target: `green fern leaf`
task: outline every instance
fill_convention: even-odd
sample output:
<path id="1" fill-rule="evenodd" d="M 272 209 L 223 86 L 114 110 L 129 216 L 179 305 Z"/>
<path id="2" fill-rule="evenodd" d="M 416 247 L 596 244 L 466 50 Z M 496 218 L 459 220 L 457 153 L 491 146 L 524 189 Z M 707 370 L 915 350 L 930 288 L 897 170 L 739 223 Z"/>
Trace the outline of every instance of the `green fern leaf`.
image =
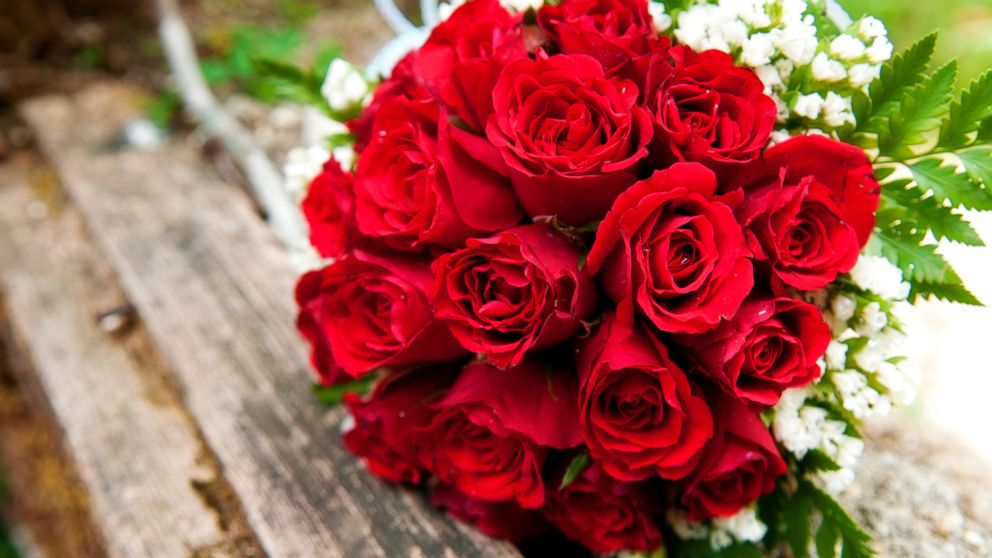
<path id="1" fill-rule="evenodd" d="M 971 149 L 964 151 L 960 151 L 956 153 L 976 186 L 983 185 L 986 190 L 992 188 L 992 147 L 987 146 L 979 148 Z"/>
<path id="2" fill-rule="evenodd" d="M 862 104 L 855 116 L 858 123 L 859 131 L 863 131 L 869 122 L 869 117 L 888 114 L 897 108 L 904 93 L 917 84 L 921 82 L 934 52 L 937 37 L 936 33 L 932 33 L 897 55 L 882 67 L 879 79 L 872 83 L 869 95 L 870 103 Z"/>
<path id="3" fill-rule="evenodd" d="M 920 188 L 925 191 L 931 193 L 938 202 L 949 201 L 953 207 L 963 207 L 968 209 L 987 210 L 992 210 L 992 193 L 972 181 L 968 174 L 959 172 L 953 165 L 944 165 L 942 160 L 936 157 L 930 157 L 909 165 L 909 169 Z"/>
<path id="4" fill-rule="evenodd" d="M 898 110 L 879 116 L 873 117 L 869 123 L 868 132 L 878 132 L 878 147 L 880 155 L 894 159 L 901 159 L 913 156 L 912 148 L 926 143 L 933 138 L 929 135 L 940 128 L 944 118 L 948 113 L 950 99 L 957 73 L 957 63 L 952 61 L 939 69 L 922 83 L 906 91 L 899 104 Z"/>
<path id="5" fill-rule="evenodd" d="M 938 144 L 945 147 L 961 147 L 971 143 L 970 135 L 979 129 L 983 121 L 992 118 L 992 69 L 973 82 L 960 98 L 951 104 L 948 118 L 942 126 L 940 137 Z"/>

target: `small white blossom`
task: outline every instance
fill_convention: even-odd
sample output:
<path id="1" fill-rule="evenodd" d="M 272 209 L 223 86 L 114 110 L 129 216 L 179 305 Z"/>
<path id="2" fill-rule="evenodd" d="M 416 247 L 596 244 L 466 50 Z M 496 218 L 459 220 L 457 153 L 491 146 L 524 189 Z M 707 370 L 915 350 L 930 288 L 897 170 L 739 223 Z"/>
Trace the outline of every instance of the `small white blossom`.
<path id="1" fill-rule="evenodd" d="M 843 370 L 846 366 L 848 345 L 836 340 L 831 340 L 831 341 L 826 352 L 826 363 L 829 370 Z"/>
<path id="2" fill-rule="evenodd" d="M 828 126 L 835 127 L 839 127 L 849 123 L 853 124 L 855 120 L 853 115 L 852 102 L 849 97 L 844 97 L 830 90 L 825 97 L 823 107 L 823 117 L 824 121 Z"/>
<path id="3" fill-rule="evenodd" d="M 333 158 L 338 161 L 338 162 L 344 170 L 349 170 L 353 168 L 356 161 L 356 154 L 352 145 L 343 145 L 333 149 L 332 154 Z"/>
<path id="4" fill-rule="evenodd" d="M 714 533 L 720 531 L 728 533 L 733 539 L 739 542 L 754 542 L 762 540 L 767 532 L 767 526 L 758 518 L 754 507 L 747 507 L 742 509 L 733 516 L 713 518 Z M 711 544 L 713 540 L 713 533 L 711 533 Z"/>
<path id="5" fill-rule="evenodd" d="M 851 85 L 859 88 L 863 88 L 879 77 L 880 73 L 880 66 L 866 63 L 853 65 L 848 71 L 848 79 Z"/>
<path id="6" fill-rule="evenodd" d="M 868 16 L 862 19 L 859 24 L 859 33 L 862 39 L 869 41 L 886 35 L 886 29 L 883 23 L 878 18 Z"/>
<path id="7" fill-rule="evenodd" d="M 310 183 L 321 171 L 324 164 L 330 157 L 330 152 L 321 145 L 312 145 L 308 147 L 298 147 L 291 150 L 288 154 L 284 166 L 285 186 L 288 192 L 300 199 L 305 192 Z"/>
<path id="8" fill-rule="evenodd" d="M 814 58 L 811 65 L 811 68 L 814 79 L 823 82 L 834 82 L 842 80 L 847 77 L 847 71 L 842 63 L 838 61 L 830 59 L 826 53 L 820 52 Z"/>
<path id="9" fill-rule="evenodd" d="M 853 317 L 857 307 L 857 302 L 852 298 L 842 294 L 838 294 L 833 300 L 831 304 L 831 308 L 833 315 L 836 320 L 845 324 L 850 321 Z"/>
<path id="10" fill-rule="evenodd" d="M 846 60 L 853 60 L 862 57 L 865 53 L 866 47 L 863 42 L 856 38 L 846 34 L 842 34 L 834 39 L 830 44 L 830 52 L 834 55 Z"/>
<path id="11" fill-rule="evenodd" d="M 721 25 L 720 29 L 724 38 L 728 44 L 735 46 L 742 45 L 747 41 L 749 33 L 749 29 L 743 22 L 735 20 L 726 22 Z"/>
<path id="12" fill-rule="evenodd" d="M 810 63 L 815 55 L 818 43 L 816 36 L 816 29 L 812 24 L 812 20 L 804 20 L 802 23 L 770 32 L 776 47 L 790 60 L 796 64 L 803 65 Z"/>
<path id="13" fill-rule="evenodd" d="M 755 68 L 755 72 L 758 77 L 766 87 L 766 92 L 770 92 L 773 88 L 783 84 L 781 77 L 777 68 L 771 65 L 766 65 Z"/>
<path id="14" fill-rule="evenodd" d="M 890 59 L 893 54 L 894 48 L 891 42 L 885 37 L 879 37 L 873 40 L 871 45 L 867 50 L 867 55 L 870 61 L 875 64 L 880 64 Z"/>
<path id="15" fill-rule="evenodd" d="M 667 31 L 672 26 L 672 20 L 671 16 L 665 13 L 665 7 L 663 3 L 649 0 L 648 5 L 648 11 L 652 19 L 655 29 L 659 32 Z"/>
<path id="16" fill-rule="evenodd" d="M 324 82 L 321 88 L 321 93 L 327 101 L 331 109 L 338 111 L 348 110 L 367 103 L 370 97 L 370 92 L 368 83 L 363 76 L 354 66 L 342 59 L 338 58 L 331 62 Z"/>
<path id="17" fill-rule="evenodd" d="M 820 116 L 824 103 L 823 97 L 817 93 L 813 93 L 808 95 L 802 95 L 798 96 L 793 107 L 793 112 L 800 116 L 811 119 L 816 119 Z"/>
<path id="18" fill-rule="evenodd" d="M 910 288 L 909 284 L 904 282 L 901 270 L 884 257 L 869 255 L 861 255 L 850 273 L 852 279 L 859 288 L 873 292 L 883 298 L 891 300 L 901 300 L 907 298 Z"/>
<path id="19" fill-rule="evenodd" d="M 775 52 L 775 48 L 771 40 L 767 35 L 761 34 L 755 34 L 743 41 L 741 59 L 746 65 L 754 67 L 762 66 L 771 63 L 771 58 Z"/>
<path id="20" fill-rule="evenodd" d="M 666 512 L 666 518 L 673 531 L 682 539 L 687 540 L 697 540 L 706 538 L 708 534 L 708 530 L 705 524 L 688 520 L 683 512 L 673 507 Z"/>

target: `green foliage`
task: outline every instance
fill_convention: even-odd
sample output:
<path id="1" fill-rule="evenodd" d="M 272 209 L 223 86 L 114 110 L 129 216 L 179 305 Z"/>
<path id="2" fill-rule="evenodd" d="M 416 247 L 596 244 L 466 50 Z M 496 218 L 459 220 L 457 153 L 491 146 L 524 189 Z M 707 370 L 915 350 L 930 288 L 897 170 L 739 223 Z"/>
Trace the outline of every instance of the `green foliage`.
<path id="1" fill-rule="evenodd" d="M 312 389 L 314 394 L 321 403 L 327 406 L 335 406 L 341 403 L 345 395 L 349 393 L 353 393 L 361 395 L 368 393 L 376 378 L 376 374 L 369 374 L 360 379 L 348 382 L 327 386 L 320 384 L 314 384 Z"/>
<path id="2" fill-rule="evenodd" d="M 700 540 L 677 540 L 670 543 L 669 556 L 673 558 L 762 558 L 767 555 L 757 545 L 750 543 L 735 543 L 720 549 L 714 549 L 708 539 Z"/>
<path id="3" fill-rule="evenodd" d="M 563 489 L 576 480 L 591 464 L 591 459 L 589 453 L 584 451 L 574 457 L 568 466 L 559 487 L 559 490 Z"/>
<path id="4" fill-rule="evenodd" d="M 964 210 L 992 211 L 992 123 L 992 71 L 981 77 L 954 100 L 956 64 L 952 61 L 931 73 L 927 73 L 937 43 L 932 33 L 883 66 L 880 77 L 871 85 L 869 94 L 857 102 L 858 126 L 846 137 L 873 152 L 877 176 L 883 183 L 882 197 L 877 215 L 876 230 L 868 249 L 891 260 L 901 269 L 912 287 L 911 299 L 931 297 L 968 304 L 980 304 L 946 260 L 938 253 L 931 239 L 946 240 L 972 246 L 983 246 L 984 242 L 964 216 Z"/>

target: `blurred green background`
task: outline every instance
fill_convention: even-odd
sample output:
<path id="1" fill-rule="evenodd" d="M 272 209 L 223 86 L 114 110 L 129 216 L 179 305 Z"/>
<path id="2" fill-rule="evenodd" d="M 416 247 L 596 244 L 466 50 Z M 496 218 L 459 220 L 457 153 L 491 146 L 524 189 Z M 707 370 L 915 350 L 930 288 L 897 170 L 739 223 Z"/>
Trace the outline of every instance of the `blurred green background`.
<path id="1" fill-rule="evenodd" d="M 940 31 L 940 40 L 937 52 L 937 63 L 957 57 L 960 67 L 959 85 L 966 84 L 992 65 L 992 0 L 946 0 L 914 2 L 909 0 L 837 0 L 854 18 L 867 13 L 884 21 L 889 30 L 890 37 L 899 51 L 917 39 L 934 30 Z"/>

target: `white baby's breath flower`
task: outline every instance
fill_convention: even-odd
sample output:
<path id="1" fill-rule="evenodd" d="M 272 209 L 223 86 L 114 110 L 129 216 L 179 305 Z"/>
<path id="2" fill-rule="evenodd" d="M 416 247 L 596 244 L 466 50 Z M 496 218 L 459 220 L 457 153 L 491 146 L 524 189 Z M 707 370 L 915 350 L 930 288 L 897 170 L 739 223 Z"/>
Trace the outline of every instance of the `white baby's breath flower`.
<path id="1" fill-rule="evenodd" d="M 815 55 L 818 43 L 816 36 L 816 29 L 812 24 L 811 20 L 805 21 L 785 28 L 772 30 L 770 34 L 776 47 L 781 51 L 783 55 L 796 64 L 803 65 L 810 63 Z"/>
<path id="2" fill-rule="evenodd" d="M 885 37 L 879 37 L 874 39 L 871 45 L 867 50 L 867 55 L 870 61 L 875 64 L 879 64 L 889 60 L 893 54 L 894 48 L 891 42 Z"/>
<path id="3" fill-rule="evenodd" d="M 708 530 L 705 524 L 688 520 L 682 511 L 674 507 L 667 509 L 666 518 L 674 533 L 684 540 L 697 540 L 706 538 L 708 534 Z"/>
<path id="4" fill-rule="evenodd" d="M 846 368 L 848 345 L 836 340 L 831 340 L 825 355 L 827 368 L 831 370 L 842 370 Z"/>
<path id="5" fill-rule="evenodd" d="M 648 5 L 648 11 L 651 16 L 655 29 L 659 32 L 663 32 L 671 28 L 672 22 L 671 16 L 665 13 L 665 7 L 663 3 L 649 0 Z"/>
<path id="6" fill-rule="evenodd" d="M 817 93 L 810 93 L 812 94 L 798 96 L 794 104 L 792 109 L 794 113 L 800 116 L 811 119 L 816 119 L 820 116 L 824 103 L 823 97 Z"/>
<path id="7" fill-rule="evenodd" d="M 733 46 L 743 45 L 747 41 L 749 32 L 748 27 L 742 22 L 738 20 L 724 22 L 720 27 L 723 36 L 727 43 Z"/>
<path id="8" fill-rule="evenodd" d="M 829 126 L 836 128 L 848 123 L 855 123 L 853 113 L 851 98 L 839 95 L 833 91 L 829 91 L 826 96 L 823 105 L 823 120 Z"/>
<path id="9" fill-rule="evenodd" d="M 306 191 L 310 183 L 321 171 L 324 164 L 330 157 L 330 152 L 321 145 L 312 145 L 308 147 L 298 147 L 293 149 L 288 153 L 284 166 L 285 186 L 288 192 L 297 198 L 301 198 Z"/>
<path id="10" fill-rule="evenodd" d="M 815 80 L 823 82 L 834 82 L 842 80 L 847 77 L 847 71 L 842 63 L 838 61 L 830 59 L 826 53 L 820 52 L 814 58 L 811 65 L 812 74 Z"/>
<path id="11" fill-rule="evenodd" d="M 719 531 L 725 532 L 738 542 L 754 542 L 762 540 L 767 532 L 767 527 L 757 516 L 754 506 L 744 508 L 732 516 L 714 518 L 713 522 L 714 532 Z M 711 544 L 713 540 L 713 535 L 711 532 Z"/>
<path id="12" fill-rule="evenodd" d="M 861 255 L 850 273 L 852 279 L 859 288 L 873 292 L 883 298 L 891 300 L 898 300 L 905 299 L 909 293 L 909 285 L 903 281 L 902 271 L 886 258 L 872 255 Z"/>
<path id="13" fill-rule="evenodd" d="M 852 298 L 843 294 L 839 294 L 831 301 L 831 310 L 835 319 L 836 320 L 846 325 L 853 317 L 857 307 L 857 302 Z"/>
<path id="14" fill-rule="evenodd" d="M 865 54 L 866 48 L 865 44 L 861 40 L 846 34 L 842 34 L 831 41 L 830 46 L 830 52 L 834 55 L 846 60 L 853 60 L 859 58 Z"/>
<path id="15" fill-rule="evenodd" d="M 363 76 L 354 66 L 342 59 L 338 58 L 331 62 L 325 79 L 321 89 L 321 93 L 327 101 L 331 109 L 338 111 L 342 111 L 364 105 L 370 99 L 370 92 L 368 83 Z"/>
<path id="16" fill-rule="evenodd" d="M 859 23 L 859 33 L 862 39 L 866 41 L 870 41 L 876 38 L 881 37 L 886 35 L 886 29 L 884 24 L 878 19 L 870 16 L 862 19 Z"/>
<path id="17" fill-rule="evenodd" d="M 755 34 L 745 40 L 742 45 L 741 60 L 747 65 L 753 67 L 762 66 L 771 63 L 771 58 L 775 52 L 775 48 L 770 38 L 764 34 Z"/>
<path id="18" fill-rule="evenodd" d="M 333 158 L 338 161 L 338 162 L 344 170 L 350 170 L 353 168 L 356 161 L 356 154 L 352 145 L 343 145 L 333 149 L 332 154 Z"/>
<path id="19" fill-rule="evenodd" d="M 852 65 L 848 70 L 848 79 L 851 85 L 859 88 L 863 88 L 879 77 L 880 73 L 880 66 L 866 63 Z"/>

